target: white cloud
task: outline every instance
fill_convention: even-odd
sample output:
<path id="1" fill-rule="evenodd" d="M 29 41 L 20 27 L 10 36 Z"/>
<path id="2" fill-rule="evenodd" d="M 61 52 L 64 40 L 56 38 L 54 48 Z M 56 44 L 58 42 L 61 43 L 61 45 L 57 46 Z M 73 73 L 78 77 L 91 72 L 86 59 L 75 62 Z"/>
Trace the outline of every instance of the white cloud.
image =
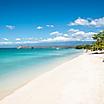
<path id="1" fill-rule="evenodd" d="M 80 31 L 77 29 L 73 29 L 73 28 L 67 31 L 73 33 Z"/>
<path id="2" fill-rule="evenodd" d="M 34 40 L 34 38 L 26 38 L 26 39 L 32 41 L 30 40 Z"/>
<path id="3" fill-rule="evenodd" d="M 65 33 L 61 33 L 57 31 L 50 33 L 51 36 L 48 38 L 40 38 L 38 39 L 33 37 L 25 38 L 16 38 L 15 41 L 13 40 L 5 41 L 9 39 L 6 38 L 3 38 L 4 41 L 1 41 L 0 44 L 22 44 L 31 43 L 35 43 L 50 42 L 58 42 L 73 41 L 79 41 L 92 40 L 92 35 L 97 33 L 93 32 L 86 32 L 76 29 L 69 29 L 71 30 L 67 30 L 69 31 Z"/>
<path id="4" fill-rule="evenodd" d="M 12 40 L 7 42 L 4 41 L 0 42 L 0 44 L 4 44 L 8 45 L 15 44 L 22 44 L 35 43 L 49 42 L 58 42 L 69 41 L 70 39 L 70 38 L 63 36 L 57 36 L 57 37 L 43 38 L 39 39 L 35 40 L 37 39 L 29 40 L 28 39 L 30 38 L 23 39 L 25 40 L 18 38 L 14 39 L 17 41 Z M 19 40 L 19 41 L 18 42 L 18 40 Z"/>
<path id="5" fill-rule="evenodd" d="M 46 25 L 46 27 L 50 27 L 50 25 Z"/>
<path id="6" fill-rule="evenodd" d="M 59 39 L 61 42 L 62 40 L 61 39 L 63 39 L 64 42 L 66 39 L 66 41 L 69 40 L 94 40 L 92 38 L 93 34 L 97 34 L 94 32 L 85 32 L 78 29 L 70 29 L 70 31 L 69 29 L 67 33 L 62 33 L 57 31 L 53 32 L 52 32 L 49 34 L 55 37 L 53 39 L 54 41 Z M 52 39 L 51 38 L 51 40 L 52 40 Z"/>
<path id="7" fill-rule="evenodd" d="M 8 38 L 3 38 L 3 40 L 8 41 Z"/>
<path id="8" fill-rule="evenodd" d="M 50 38 L 49 38 L 41 40 L 41 42 L 58 42 L 69 41 L 70 39 L 70 38 L 62 36 L 56 36 L 58 37 Z"/>
<path id="9" fill-rule="evenodd" d="M 64 34 L 58 31 L 53 31 L 55 32 L 51 32 L 50 35 L 55 36 L 60 36 Z"/>
<path id="10" fill-rule="evenodd" d="M 9 45 L 13 44 L 13 42 L 0 42 L 0 45 Z"/>
<path id="11" fill-rule="evenodd" d="M 6 25 L 6 28 L 10 30 L 14 30 L 15 28 L 15 26 L 11 25 Z"/>
<path id="12" fill-rule="evenodd" d="M 20 41 L 22 39 L 20 38 L 16 38 L 16 41 Z"/>
<path id="13" fill-rule="evenodd" d="M 70 26 L 79 25 L 88 26 L 92 26 L 99 27 L 104 26 L 104 17 L 96 19 L 87 19 L 89 18 L 85 19 L 81 18 L 79 16 L 79 18 L 75 20 L 75 21 L 68 24 Z"/>
<path id="14" fill-rule="evenodd" d="M 54 25 L 50 25 L 50 27 L 54 27 Z"/>
<path id="15" fill-rule="evenodd" d="M 41 30 L 42 29 L 44 28 L 40 26 L 39 26 L 35 29 Z"/>
<path id="16" fill-rule="evenodd" d="M 63 36 L 68 37 L 70 35 L 66 34 L 63 34 Z"/>
<path id="17" fill-rule="evenodd" d="M 73 25 L 71 26 L 76 25 L 88 25 L 89 23 L 89 21 L 85 19 L 79 17 L 79 18 L 75 20 L 75 21 L 70 23 L 69 25 Z"/>
<path id="18" fill-rule="evenodd" d="M 53 29 L 54 25 L 46 25 L 46 27 L 52 27 Z"/>
<path id="19" fill-rule="evenodd" d="M 76 29 L 70 29 L 69 31 L 68 29 L 68 33 L 73 40 L 93 40 L 92 37 L 92 36 L 97 33 L 93 32 L 86 32 Z"/>
<path id="20" fill-rule="evenodd" d="M 104 17 L 97 19 L 91 21 L 90 24 L 90 25 L 97 26 L 97 27 L 104 26 Z"/>

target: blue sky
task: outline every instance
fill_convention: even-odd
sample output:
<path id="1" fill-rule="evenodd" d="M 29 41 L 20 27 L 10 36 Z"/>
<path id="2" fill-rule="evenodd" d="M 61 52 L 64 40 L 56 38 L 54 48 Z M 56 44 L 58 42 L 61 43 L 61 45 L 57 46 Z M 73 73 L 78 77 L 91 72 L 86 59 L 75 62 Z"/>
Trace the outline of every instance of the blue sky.
<path id="1" fill-rule="evenodd" d="M 99 31 L 104 29 L 104 0 L 0 0 L 0 41 L 1 43 L 18 42 L 16 43 L 23 42 L 40 42 L 59 41 L 80 40 L 91 40 L 91 36 L 95 33 Z"/>

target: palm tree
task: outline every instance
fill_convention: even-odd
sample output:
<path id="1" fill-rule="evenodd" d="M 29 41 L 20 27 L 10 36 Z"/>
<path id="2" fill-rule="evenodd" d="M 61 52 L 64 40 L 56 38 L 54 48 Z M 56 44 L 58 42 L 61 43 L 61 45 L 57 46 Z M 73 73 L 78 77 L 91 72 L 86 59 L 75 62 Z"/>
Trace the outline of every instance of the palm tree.
<path id="1" fill-rule="evenodd" d="M 104 31 L 102 31 L 96 34 L 94 34 L 92 38 L 97 41 L 95 43 L 93 46 L 94 50 L 97 49 L 95 50 L 100 50 L 104 49 Z M 95 49 L 95 47 L 96 47 L 96 48 Z"/>
<path id="2" fill-rule="evenodd" d="M 96 34 L 94 34 L 93 39 L 99 41 L 104 41 L 104 31 L 102 31 Z"/>

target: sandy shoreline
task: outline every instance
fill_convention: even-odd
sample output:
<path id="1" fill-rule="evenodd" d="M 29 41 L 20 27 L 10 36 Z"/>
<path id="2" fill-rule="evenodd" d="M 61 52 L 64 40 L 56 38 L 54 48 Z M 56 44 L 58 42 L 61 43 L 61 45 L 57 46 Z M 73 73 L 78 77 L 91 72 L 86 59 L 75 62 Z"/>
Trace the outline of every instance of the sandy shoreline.
<path id="1" fill-rule="evenodd" d="M 104 55 L 94 55 L 83 54 L 57 67 L 51 71 L 47 72 L 35 79 L 30 82 L 26 85 L 21 88 L 17 89 L 15 92 L 10 95 L 6 97 L 2 100 L 1 99 L 0 104 L 104 104 L 104 64 L 102 61 L 102 56 L 104 57 Z"/>

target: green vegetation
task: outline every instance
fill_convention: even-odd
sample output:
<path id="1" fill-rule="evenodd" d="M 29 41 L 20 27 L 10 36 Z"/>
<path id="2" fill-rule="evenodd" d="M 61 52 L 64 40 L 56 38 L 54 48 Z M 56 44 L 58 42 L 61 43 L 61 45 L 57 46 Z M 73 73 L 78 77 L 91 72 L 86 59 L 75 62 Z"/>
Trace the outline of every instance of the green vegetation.
<path id="1" fill-rule="evenodd" d="M 89 45 L 82 45 L 76 46 L 76 49 L 85 49 L 93 51 L 100 50 L 104 50 L 104 31 L 102 31 L 96 34 L 94 34 L 92 38 L 95 40 L 96 40 L 93 44 Z"/>
<path id="2" fill-rule="evenodd" d="M 92 50 L 104 50 L 104 31 L 101 32 L 97 33 L 99 34 L 94 34 L 94 36 L 92 38 L 97 41 L 93 44 Z"/>
<path id="3" fill-rule="evenodd" d="M 79 45 L 75 47 L 77 48 L 75 49 L 89 49 L 90 50 L 91 49 L 91 45 Z"/>

